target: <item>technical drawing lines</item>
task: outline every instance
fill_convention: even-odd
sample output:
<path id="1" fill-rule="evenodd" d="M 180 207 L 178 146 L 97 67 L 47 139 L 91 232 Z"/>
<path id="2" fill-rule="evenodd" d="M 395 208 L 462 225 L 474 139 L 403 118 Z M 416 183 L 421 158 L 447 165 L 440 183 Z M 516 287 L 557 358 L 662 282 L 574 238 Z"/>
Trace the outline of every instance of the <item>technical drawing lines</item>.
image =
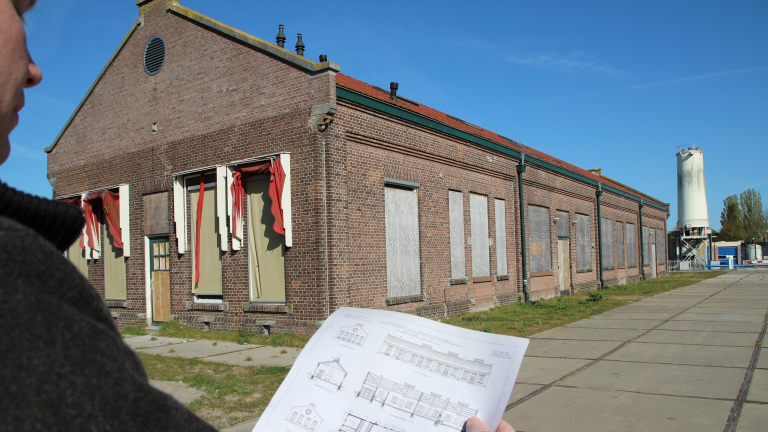
<path id="1" fill-rule="evenodd" d="M 347 371 L 341 365 L 338 358 L 336 358 L 331 360 L 322 362 L 318 362 L 317 366 L 309 379 L 318 379 L 334 386 L 338 390 L 340 390 L 343 382 L 347 375 Z"/>
<path id="2" fill-rule="evenodd" d="M 460 402 L 452 402 L 448 399 L 444 399 L 439 395 L 434 393 L 428 394 L 418 391 L 410 384 L 400 384 L 369 372 L 360 390 L 356 396 L 360 398 L 409 413 L 411 417 L 415 416 L 430 420 L 436 425 L 444 425 L 460 431 L 466 421 L 477 414 L 477 410 L 470 408 L 468 404 Z"/>
<path id="3" fill-rule="evenodd" d="M 286 419 L 286 420 L 303 428 L 311 432 L 317 431 L 321 425 L 323 421 L 315 409 L 315 405 L 311 403 L 306 406 L 296 406 L 292 407 Z"/>
<path id="4" fill-rule="evenodd" d="M 492 364 L 486 364 L 483 359 L 467 360 L 459 357 L 458 353 L 443 353 L 433 349 L 430 345 L 426 344 L 419 345 L 397 337 L 387 335 L 381 348 L 380 352 L 397 360 L 415 365 L 417 368 L 426 369 L 438 374 L 473 385 L 485 387 L 488 381 L 488 377 L 492 369 Z"/>
<path id="5" fill-rule="evenodd" d="M 342 424 L 338 430 L 338 432 L 405 432 L 398 429 L 394 429 L 380 425 L 378 423 L 350 413 L 346 415 Z"/>
<path id="6" fill-rule="evenodd" d="M 340 328 L 339 331 L 335 337 L 337 339 L 357 345 L 362 346 L 366 339 L 367 339 L 368 335 L 364 330 L 361 324 L 357 324 L 353 326 L 348 326 Z"/>

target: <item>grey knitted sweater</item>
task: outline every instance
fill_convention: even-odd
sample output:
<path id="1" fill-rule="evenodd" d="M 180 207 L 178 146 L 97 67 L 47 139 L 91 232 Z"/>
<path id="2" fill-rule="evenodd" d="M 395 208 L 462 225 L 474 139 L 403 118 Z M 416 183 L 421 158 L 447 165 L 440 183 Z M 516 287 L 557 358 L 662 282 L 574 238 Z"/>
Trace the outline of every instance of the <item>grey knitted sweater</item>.
<path id="1" fill-rule="evenodd" d="M 0 431 L 216 431 L 212 427 L 169 396 L 151 387 L 141 361 L 123 341 L 106 306 L 88 281 L 61 253 L 77 239 L 84 223 L 82 211 L 72 204 L 42 199 L 15 190 L 0 182 Z"/>

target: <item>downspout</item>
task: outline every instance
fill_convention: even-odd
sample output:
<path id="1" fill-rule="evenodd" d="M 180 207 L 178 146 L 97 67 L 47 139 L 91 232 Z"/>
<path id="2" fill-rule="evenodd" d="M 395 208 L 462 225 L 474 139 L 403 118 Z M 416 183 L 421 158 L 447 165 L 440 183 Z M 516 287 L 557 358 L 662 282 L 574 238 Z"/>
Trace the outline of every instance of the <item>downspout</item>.
<path id="1" fill-rule="evenodd" d="M 527 249 L 526 244 L 525 221 L 525 211 L 523 185 L 522 181 L 523 179 L 523 174 L 526 170 L 526 167 L 524 163 L 524 154 L 521 154 L 521 160 L 519 165 L 517 165 L 518 183 L 520 210 L 521 247 L 522 259 L 523 292 L 526 304 L 530 302 L 528 287 L 527 259 L 526 255 Z"/>
<path id="2" fill-rule="evenodd" d="M 639 226 L 640 240 L 641 238 L 640 245 L 640 249 L 641 253 L 640 260 L 640 265 L 642 272 L 642 276 L 643 280 L 646 280 L 646 277 L 644 265 L 644 256 L 645 252 L 644 247 L 644 235 L 642 231 L 643 226 L 642 223 L 642 210 L 644 206 L 641 198 L 639 205 Z"/>
<path id="3" fill-rule="evenodd" d="M 600 285 L 600 289 L 605 289 L 603 269 L 603 253 L 602 230 L 601 205 L 601 196 L 602 194 L 601 183 L 598 183 L 598 190 L 596 190 L 597 213 L 598 231 L 598 241 L 599 269 Z"/>

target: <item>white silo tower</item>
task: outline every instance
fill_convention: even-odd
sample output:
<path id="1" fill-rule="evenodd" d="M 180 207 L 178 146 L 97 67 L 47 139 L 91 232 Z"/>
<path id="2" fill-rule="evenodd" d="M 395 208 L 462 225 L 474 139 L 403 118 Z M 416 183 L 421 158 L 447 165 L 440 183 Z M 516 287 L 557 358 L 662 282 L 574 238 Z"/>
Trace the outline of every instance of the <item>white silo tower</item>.
<path id="1" fill-rule="evenodd" d="M 677 239 L 676 259 L 681 263 L 680 267 L 701 266 L 706 266 L 708 259 L 706 255 L 706 241 L 710 232 L 707 205 L 703 157 L 703 146 L 699 144 L 676 146 L 677 170 L 678 220 L 676 225 L 677 231 L 674 235 Z"/>

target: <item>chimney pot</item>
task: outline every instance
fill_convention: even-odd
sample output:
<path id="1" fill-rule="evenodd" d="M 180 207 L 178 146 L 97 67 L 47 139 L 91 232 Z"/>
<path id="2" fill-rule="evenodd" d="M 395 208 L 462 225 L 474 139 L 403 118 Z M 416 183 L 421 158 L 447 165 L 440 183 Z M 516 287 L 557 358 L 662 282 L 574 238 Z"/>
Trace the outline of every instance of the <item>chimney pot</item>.
<path id="1" fill-rule="evenodd" d="M 390 85 L 390 98 L 395 101 L 397 100 L 397 91 L 399 86 L 397 82 L 391 82 Z"/>
<path id="2" fill-rule="evenodd" d="M 278 47 L 284 48 L 286 37 L 283 31 L 284 29 L 284 25 L 280 23 L 279 27 L 279 31 L 276 38 L 276 43 Z"/>
<path id="3" fill-rule="evenodd" d="M 323 54 L 322 53 L 319 57 L 319 62 L 327 62 L 327 55 Z"/>
<path id="4" fill-rule="evenodd" d="M 305 50 L 305 46 L 302 39 L 302 33 L 298 33 L 298 38 L 297 42 L 295 46 L 296 52 L 298 55 L 303 56 Z"/>

